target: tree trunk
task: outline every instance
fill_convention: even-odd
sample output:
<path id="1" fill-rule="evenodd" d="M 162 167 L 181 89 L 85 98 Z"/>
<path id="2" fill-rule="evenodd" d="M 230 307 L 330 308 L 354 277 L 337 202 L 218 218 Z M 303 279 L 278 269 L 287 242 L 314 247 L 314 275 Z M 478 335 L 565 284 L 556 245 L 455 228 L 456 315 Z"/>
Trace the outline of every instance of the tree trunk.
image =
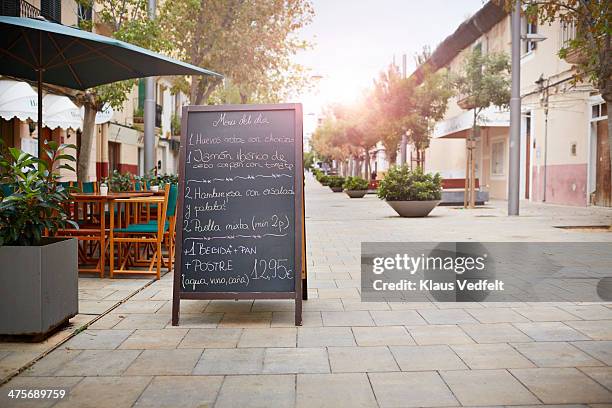
<path id="1" fill-rule="evenodd" d="M 364 179 L 366 180 L 370 180 L 371 166 L 369 151 L 370 150 L 366 148 L 365 151 L 365 162 Z"/>
<path id="2" fill-rule="evenodd" d="M 89 171 L 91 159 L 91 152 L 94 140 L 95 140 L 95 118 L 97 111 L 96 107 L 90 103 L 84 103 L 84 114 L 83 127 L 79 149 L 78 156 L 77 177 L 78 181 L 89 181 L 90 176 Z"/>
<path id="3" fill-rule="evenodd" d="M 391 151 L 385 150 L 389 166 L 390 167 L 396 165 L 397 157 L 397 151 Z"/>

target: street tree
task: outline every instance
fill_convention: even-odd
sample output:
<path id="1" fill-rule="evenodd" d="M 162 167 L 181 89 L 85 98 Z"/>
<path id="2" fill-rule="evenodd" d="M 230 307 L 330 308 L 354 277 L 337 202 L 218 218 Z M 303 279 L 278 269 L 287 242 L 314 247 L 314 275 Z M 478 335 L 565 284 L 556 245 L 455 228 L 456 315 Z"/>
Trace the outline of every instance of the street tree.
<path id="1" fill-rule="evenodd" d="M 333 161 L 340 163 L 344 163 L 351 155 L 350 147 L 346 142 L 345 134 L 343 127 L 333 114 L 332 109 L 328 109 L 324 114 L 321 122 L 313 134 L 310 141 L 312 149 L 316 152 L 318 157 L 323 161 L 331 165 Z"/>
<path id="2" fill-rule="evenodd" d="M 392 164 L 396 162 L 399 143 L 407 125 L 406 121 L 411 110 L 410 89 L 411 86 L 409 82 L 402 79 L 401 74 L 397 66 L 393 64 L 384 71 L 380 72 L 379 77 L 374 82 L 372 94 L 372 101 L 376 106 L 379 116 L 379 126 L 388 161 Z"/>
<path id="3" fill-rule="evenodd" d="M 140 0 L 96 0 L 95 4 L 100 20 L 99 30 L 117 39 L 159 52 L 164 46 L 159 25 L 155 21 L 148 18 L 146 7 L 146 1 Z M 92 88 L 82 92 L 77 92 L 74 97 L 78 103 L 84 107 L 84 119 L 78 155 L 77 178 L 83 181 L 87 179 L 91 160 L 91 150 L 95 137 L 95 117 L 97 112 L 103 110 L 105 106 L 109 105 L 118 110 L 122 108 L 137 80 L 126 80 Z M 91 31 L 94 23 L 90 20 L 82 19 L 80 28 Z M 78 3 L 87 8 L 92 8 L 95 0 L 78 0 Z"/>
<path id="4" fill-rule="evenodd" d="M 370 173 L 370 165 L 369 152 L 376 144 L 380 139 L 380 134 L 377 125 L 379 118 L 377 114 L 375 106 L 366 106 L 365 101 L 369 100 L 369 96 L 365 94 L 363 98 L 359 103 L 344 106 L 338 105 L 334 107 L 334 114 L 338 121 L 338 125 L 341 136 L 338 137 L 338 141 L 345 146 L 345 150 L 351 154 L 355 164 L 353 170 L 353 176 L 360 175 L 367 179 Z M 364 174 L 358 174 L 361 168 L 361 160 L 364 159 Z"/>
<path id="5" fill-rule="evenodd" d="M 510 68 L 509 59 L 505 53 L 493 53 L 483 54 L 479 48 L 474 48 L 466 57 L 462 67 L 462 71 L 454 80 L 456 90 L 458 94 L 458 105 L 465 110 L 472 110 L 473 116 L 473 122 L 472 131 L 466 139 L 466 178 L 464 201 L 464 206 L 472 208 L 475 206 L 475 167 L 474 152 L 479 129 L 479 125 L 482 121 L 481 116 L 482 111 L 492 105 L 502 108 L 509 106 L 510 94 L 510 80 L 509 76 Z"/>
<path id="6" fill-rule="evenodd" d="M 411 111 L 404 122 L 405 128 L 409 143 L 413 145 L 416 151 L 417 158 L 417 166 L 421 168 L 424 166 L 424 157 L 425 151 L 429 146 L 434 127 L 436 122 L 443 119 L 447 109 L 449 98 L 453 95 L 453 91 L 447 70 L 441 70 L 434 72 L 427 66 L 423 64 L 423 77 L 422 81 L 419 85 L 406 87 L 409 92 Z M 414 85 L 413 81 L 410 85 Z"/>
<path id="7" fill-rule="evenodd" d="M 276 102 L 294 89 L 302 87 L 307 81 L 304 68 L 292 62 L 291 57 L 297 52 L 307 47 L 307 43 L 297 37 L 296 32 L 310 22 L 314 13 L 312 6 L 308 0 L 261 0 L 257 1 L 235 0 L 185 0 L 180 2 L 166 1 L 161 5 L 159 19 L 165 37 L 172 46 L 173 56 L 197 66 L 203 66 L 223 74 L 231 87 L 235 87 L 242 103 L 251 102 Z M 208 102 L 209 98 L 223 81 L 217 77 L 194 77 L 183 85 L 188 85 L 191 103 L 200 104 Z"/>

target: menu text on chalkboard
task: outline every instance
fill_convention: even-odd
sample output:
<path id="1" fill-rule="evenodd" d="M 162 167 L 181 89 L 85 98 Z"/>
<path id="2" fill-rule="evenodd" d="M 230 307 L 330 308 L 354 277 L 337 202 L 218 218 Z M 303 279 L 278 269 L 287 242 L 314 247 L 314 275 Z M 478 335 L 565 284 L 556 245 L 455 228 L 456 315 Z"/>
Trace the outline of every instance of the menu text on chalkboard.
<path id="1" fill-rule="evenodd" d="M 264 105 L 187 106 L 183 108 L 179 171 L 179 190 L 172 323 L 177 326 L 179 321 L 180 299 L 296 299 L 296 325 L 301 325 L 303 200 L 302 135 L 302 110 L 300 104 Z"/>

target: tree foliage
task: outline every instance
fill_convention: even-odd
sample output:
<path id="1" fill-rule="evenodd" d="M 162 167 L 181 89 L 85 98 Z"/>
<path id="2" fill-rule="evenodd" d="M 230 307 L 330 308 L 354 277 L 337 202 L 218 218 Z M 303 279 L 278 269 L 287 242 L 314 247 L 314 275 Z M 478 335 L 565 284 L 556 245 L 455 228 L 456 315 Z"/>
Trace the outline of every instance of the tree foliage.
<path id="1" fill-rule="evenodd" d="M 505 53 L 491 53 L 483 54 L 479 48 L 474 48 L 467 56 L 463 64 L 461 73 L 454 80 L 459 99 L 464 99 L 468 108 L 475 110 L 476 114 L 492 105 L 500 107 L 508 107 L 510 98 L 510 65 L 508 57 Z"/>
<path id="2" fill-rule="evenodd" d="M 304 69 L 291 61 L 291 57 L 298 51 L 307 47 L 307 43 L 297 38 L 296 32 L 310 22 L 314 12 L 309 0 L 185 0 L 178 2 L 166 1 L 160 8 L 159 20 L 166 39 L 172 46 L 173 56 L 197 66 L 205 67 L 224 74 L 231 86 L 236 88 L 241 102 L 275 102 L 285 97 L 288 92 L 305 84 L 306 80 Z M 189 86 L 190 101 L 195 104 L 205 103 L 223 81 L 218 77 L 193 77 Z"/>
<path id="3" fill-rule="evenodd" d="M 335 106 L 332 110 L 337 123 L 331 124 L 324 120 L 320 127 L 321 133 L 312 147 L 319 153 L 328 147 L 323 143 L 327 141 L 323 136 L 331 126 L 338 133 L 332 138 L 337 147 L 339 143 L 344 146 L 343 152 L 353 155 L 364 155 L 369 163 L 368 151 L 380 141 L 384 144 L 389 163 L 395 163 L 399 143 L 402 135 L 407 135 L 409 141 L 420 153 L 429 146 L 429 141 L 436 121 L 441 120 L 446 112 L 448 99 L 453 95 L 452 84 L 445 70 L 434 72 L 428 69 L 423 70 L 424 74 L 420 83 L 415 78 L 403 79 L 396 65 L 390 65 L 386 70 L 381 72 L 375 81 L 371 90 L 365 93 L 361 101 L 353 106 Z M 428 52 L 428 48 L 424 47 L 423 56 Z"/>

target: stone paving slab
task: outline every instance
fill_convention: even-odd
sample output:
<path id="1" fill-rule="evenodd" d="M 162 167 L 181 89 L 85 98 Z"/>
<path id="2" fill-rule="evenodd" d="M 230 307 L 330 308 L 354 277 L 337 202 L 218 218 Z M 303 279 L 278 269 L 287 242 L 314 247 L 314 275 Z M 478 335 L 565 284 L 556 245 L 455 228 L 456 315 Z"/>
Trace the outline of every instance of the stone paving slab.
<path id="1" fill-rule="evenodd" d="M 547 404 L 590 403 L 612 403 L 612 391 L 605 389 L 604 387 L 575 368 L 539 368 L 535 369 L 511 369 L 511 373 L 530 389 L 540 400 Z"/>
<path id="2" fill-rule="evenodd" d="M 459 404 L 453 394 L 437 372 L 406 373 L 402 372 L 391 372 L 389 373 L 372 373 L 368 375 L 378 402 L 381 408 L 402 407 L 439 407 L 458 406 Z"/>
<path id="3" fill-rule="evenodd" d="M 199 408 L 213 406 L 224 377 L 208 376 L 156 376 L 149 384 L 134 405 L 134 407 L 143 408 L 164 408 L 168 407 L 179 408 Z"/>
<path id="4" fill-rule="evenodd" d="M 252 376 L 229 376 L 225 378 L 217 399 L 215 406 L 216 408 L 255 407 L 267 408 L 272 407 L 289 407 L 294 405 L 295 401 L 295 387 L 296 379 L 294 375 L 254 375 Z"/>
<path id="5" fill-rule="evenodd" d="M 506 370 L 471 370 L 467 371 L 445 371 L 440 373 L 442 377 L 460 403 L 465 406 L 510 405 L 515 405 L 538 404 L 539 400 L 523 385 Z"/>

